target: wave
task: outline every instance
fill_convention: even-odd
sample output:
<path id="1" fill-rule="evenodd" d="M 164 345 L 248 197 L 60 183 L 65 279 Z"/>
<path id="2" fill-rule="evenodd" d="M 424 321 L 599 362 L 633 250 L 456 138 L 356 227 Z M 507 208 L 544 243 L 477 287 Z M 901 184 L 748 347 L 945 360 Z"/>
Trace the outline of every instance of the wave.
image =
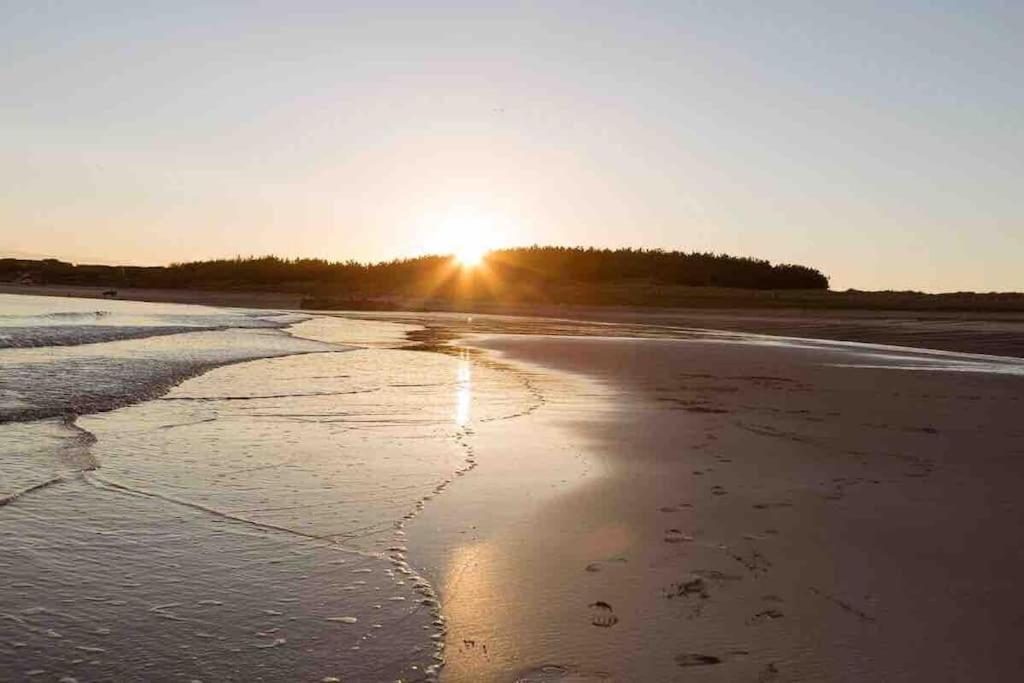
<path id="1" fill-rule="evenodd" d="M 0 349 L 9 348 L 33 348 L 51 346 L 71 346 L 100 343 L 126 339 L 134 339 L 214 329 L 219 328 L 211 327 L 170 326 L 164 327 L 146 326 L 61 325 L 41 327 L 6 327 L 0 334 Z"/>
<path id="2" fill-rule="evenodd" d="M 221 365 L 257 359 L 303 353 L 345 350 L 343 346 L 294 336 L 284 328 L 312 319 L 307 314 L 225 309 L 174 309 L 157 305 L 135 304 L 123 311 L 74 310 L 77 301 L 42 301 L 18 301 L 0 309 L 0 423 L 19 422 L 105 411 L 159 396 L 181 381 Z"/>
<path id="3" fill-rule="evenodd" d="M 146 304 L 139 302 L 119 302 L 120 308 L 102 309 L 84 308 L 84 300 L 68 299 L 48 300 L 36 297 L 14 298 L 0 296 L 0 349 L 75 346 L 207 330 L 231 329 L 279 329 L 311 319 L 307 314 L 229 309 L 210 309 L 196 307 Z"/>
<path id="4" fill-rule="evenodd" d="M 0 378 L 0 422 L 37 420 L 49 417 L 80 415 L 110 410 L 141 401 L 156 398 L 184 380 L 219 366 L 251 360 L 307 353 L 341 351 L 344 347 L 297 338 L 279 330 L 252 330 L 224 329 L 133 339 L 124 339 L 100 344 L 57 347 L 7 349 L 0 351 L 0 364 L 4 365 Z"/>

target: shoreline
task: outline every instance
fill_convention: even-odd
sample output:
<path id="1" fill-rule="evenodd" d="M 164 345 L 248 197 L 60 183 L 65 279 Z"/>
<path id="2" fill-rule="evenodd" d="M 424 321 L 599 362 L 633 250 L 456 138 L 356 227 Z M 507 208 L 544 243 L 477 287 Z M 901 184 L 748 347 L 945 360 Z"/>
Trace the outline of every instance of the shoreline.
<path id="1" fill-rule="evenodd" d="M 249 292 L 138 289 L 118 291 L 117 299 L 230 307 L 281 309 L 317 315 L 396 321 L 437 319 L 451 326 L 466 315 L 478 321 L 496 320 L 572 321 L 620 325 L 643 326 L 668 330 L 720 331 L 882 344 L 898 346 L 1015 357 L 1024 357 L 1024 313 L 991 311 L 954 311 L 832 310 L 789 308 L 695 308 L 691 309 L 600 306 L 553 306 L 505 307 L 485 312 L 419 311 L 321 311 L 299 309 L 302 295 Z M 0 284 L 0 293 L 46 296 L 64 296 L 103 299 L 104 288 L 35 286 Z"/>

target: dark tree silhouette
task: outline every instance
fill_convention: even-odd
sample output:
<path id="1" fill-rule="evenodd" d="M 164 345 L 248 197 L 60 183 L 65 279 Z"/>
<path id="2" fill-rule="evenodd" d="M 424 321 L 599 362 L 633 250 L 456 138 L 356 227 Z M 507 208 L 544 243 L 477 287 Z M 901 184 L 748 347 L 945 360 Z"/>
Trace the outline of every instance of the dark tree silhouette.
<path id="1" fill-rule="evenodd" d="M 285 259 L 272 256 L 226 259 L 174 264 L 167 267 L 126 267 L 95 265 L 74 265 L 56 260 L 32 261 L 0 258 L 0 279 L 10 281 L 21 280 L 53 284 L 155 288 L 248 289 L 273 289 L 322 295 L 358 294 L 363 296 L 412 295 L 483 297 L 497 292 L 522 291 L 564 285 L 590 286 L 642 281 L 655 284 L 726 287 L 753 289 L 828 289 L 828 279 L 817 270 L 800 265 L 775 265 L 763 260 L 708 253 L 688 253 L 638 249 L 605 249 L 536 246 L 492 251 L 481 268 L 467 273 L 455 268 L 450 257 L 435 255 L 370 264 L 353 261 L 331 262 L 320 259 Z"/>

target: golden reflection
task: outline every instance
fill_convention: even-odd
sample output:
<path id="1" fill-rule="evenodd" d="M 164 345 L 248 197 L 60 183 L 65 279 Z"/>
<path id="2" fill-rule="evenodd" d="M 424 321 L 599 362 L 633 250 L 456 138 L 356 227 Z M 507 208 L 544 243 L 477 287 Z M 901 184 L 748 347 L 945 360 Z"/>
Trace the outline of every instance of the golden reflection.
<path id="1" fill-rule="evenodd" d="M 583 533 L 573 524 L 561 518 L 561 532 L 536 533 L 533 529 L 542 517 L 534 517 L 525 525 L 484 541 L 470 541 L 453 549 L 440 585 L 447 632 L 445 675 L 451 680 L 466 681 L 504 680 L 514 670 L 530 669 L 546 662 L 542 656 L 554 647 L 576 646 L 593 641 L 594 631 L 589 613 L 579 608 L 608 593 L 594 595 L 594 579 L 584 580 L 584 568 L 596 562 L 613 580 L 605 587 L 614 587 L 634 537 L 627 525 L 616 523 Z M 522 595 L 531 608 L 525 610 L 517 601 Z M 571 680 L 596 680 L 585 676 Z M 546 508 L 550 514 L 558 508 Z"/>
<path id="2" fill-rule="evenodd" d="M 517 661 L 519 655 L 516 640 L 507 636 L 516 633 L 529 625 L 516 623 L 513 614 L 514 608 L 507 595 L 510 588 L 508 570 L 489 542 L 479 542 L 455 548 L 448 564 L 449 569 L 443 583 L 444 611 L 451 646 L 446 651 L 446 674 L 453 680 L 477 681 L 494 679 L 496 667 L 507 667 L 509 662 Z"/>
<path id="3" fill-rule="evenodd" d="M 458 362 L 455 401 L 455 422 L 458 427 L 464 427 L 469 423 L 472 397 L 471 364 L 464 350 Z"/>

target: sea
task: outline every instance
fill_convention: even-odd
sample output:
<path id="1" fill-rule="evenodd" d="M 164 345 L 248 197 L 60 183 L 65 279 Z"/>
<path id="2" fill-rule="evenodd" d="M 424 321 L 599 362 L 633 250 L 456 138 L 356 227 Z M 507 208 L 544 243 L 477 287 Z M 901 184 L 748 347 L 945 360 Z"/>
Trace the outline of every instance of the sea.
<path id="1" fill-rule="evenodd" d="M 0 295 L 0 621 L 0 680 L 102 681 L 433 680 L 443 662 L 445 626 L 434 589 L 406 557 L 405 525 L 435 496 L 477 464 L 468 440 L 475 423 L 527 411 L 535 397 L 516 377 L 463 355 L 426 350 L 408 339 L 415 325 L 310 314 L 91 299 Z"/>

